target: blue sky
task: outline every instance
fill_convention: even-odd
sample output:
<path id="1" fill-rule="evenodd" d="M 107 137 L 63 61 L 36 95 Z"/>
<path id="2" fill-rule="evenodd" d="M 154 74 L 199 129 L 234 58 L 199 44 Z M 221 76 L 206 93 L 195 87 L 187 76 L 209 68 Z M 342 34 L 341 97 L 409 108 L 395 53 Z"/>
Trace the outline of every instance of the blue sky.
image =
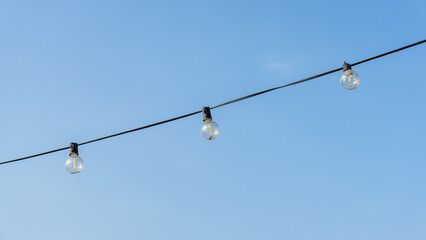
<path id="1" fill-rule="evenodd" d="M 426 141 L 425 80 L 423 76 L 426 44 L 355 67 L 361 78 L 360 87 L 349 92 L 340 86 L 339 73 L 213 110 L 213 119 L 221 126 L 221 137 L 209 142 L 201 137 L 202 115 L 197 115 L 165 125 L 80 147 L 80 156 L 85 160 L 85 168 L 80 174 L 72 175 L 65 171 L 66 151 L 0 167 L 0 239 L 150 239 L 215 240 L 256 239 L 329 240 L 426 239 L 425 147 Z M 71 141 L 80 142 L 177 116 L 254 92 L 287 83 L 341 66 L 343 61 L 354 62 L 426 38 L 426 1 L 421 1 L 198 1 L 16 1 L 0 0 L 0 106 L 2 114 L 0 121 L 0 157 L 2 161 L 69 145 Z"/>

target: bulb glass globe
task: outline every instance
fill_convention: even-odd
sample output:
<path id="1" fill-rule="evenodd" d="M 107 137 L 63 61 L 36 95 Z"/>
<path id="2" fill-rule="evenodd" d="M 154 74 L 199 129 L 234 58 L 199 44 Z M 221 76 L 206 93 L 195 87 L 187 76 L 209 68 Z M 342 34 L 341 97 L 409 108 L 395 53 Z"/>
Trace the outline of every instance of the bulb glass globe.
<path id="1" fill-rule="evenodd" d="M 83 159 L 78 155 L 74 153 L 66 160 L 65 164 L 66 168 L 69 173 L 74 174 L 79 173 L 83 168 Z"/>
<path id="2" fill-rule="evenodd" d="M 204 138 L 208 140 L 212 140 L 218 137 L 220 133 L 220 129 L 218 124 L 215 122 L 210 120 L 206 120 L 201 129 L 201 133 Z"/>
<path id="3" fill-rule="evenodd" d="M 341 84 L 345 89 L 352 90 L 358 87 L 360 82 L 360 80 L 359 76 L 356 71 L 351 70 L 347 70 L 343 72 L 340 78 L 340 82 Z"/>

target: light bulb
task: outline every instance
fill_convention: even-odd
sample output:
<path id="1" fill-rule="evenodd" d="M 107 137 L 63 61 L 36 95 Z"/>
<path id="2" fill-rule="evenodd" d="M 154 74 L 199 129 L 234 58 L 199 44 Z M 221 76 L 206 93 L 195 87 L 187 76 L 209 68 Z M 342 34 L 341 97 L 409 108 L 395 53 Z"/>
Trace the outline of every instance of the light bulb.
<path id="1" fill-rule="evenodd" d="M 204 138 L 208 140 L 212 140 L 218 137 L 220 133 L 220 129 L 218 124 L 212 120 L 210 109 L 209 107 L 203 107 L 202 111 L 203 113 L 203 118 L 204 124 L 203 124 L 201 129 L 201 133 Z"/>
<path id="2" fill-rule="evenodd" d="M 341 84 L 345 89 L 352 90 L 358 87 L 360 82 L 360 80 L 359 76 L 356 71 L 352 70 L 350 64 L 349 64 L 345 62 L 343 66 L 343 70 L 344 70 L 340 78 L 340 82 Z"/>
<path id="3" fill-rule="evenodd" d="M 201 133 L 204 138 L 208 140 L 212 140 L 218 137 L 220 133 L 220 129 L 218 124 L 215 122 L 211 120 L 206 120 L 201 129 Z"/>
<path id="4" fill-rule="evenodd" d="M 81 172 L 84 166 L 83 160 L 78 154 L 78 144 L 76 143 L 70 143 L 70 146 L 71 152 L 65 163 L 65 166 L 66 168 L 69 173 L 74 174 Z"/>
<path id="5" fill-rule="evenodd" d="M 82 170 L 84 166 L 83 163 L 83 159 L 79 156 L 76 154 L 74 153 L 70 155 L 70 157 L 66 160 L 65 164 L 66 168 L 69 173 L 74 174 L 78 173 Z"/>

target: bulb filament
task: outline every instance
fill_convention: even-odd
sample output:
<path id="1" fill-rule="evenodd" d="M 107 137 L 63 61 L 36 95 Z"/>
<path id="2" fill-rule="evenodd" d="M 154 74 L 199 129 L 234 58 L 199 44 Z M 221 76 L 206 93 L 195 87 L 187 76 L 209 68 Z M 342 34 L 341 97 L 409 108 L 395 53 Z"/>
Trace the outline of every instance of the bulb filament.
<path id="1" fill-rule="evenodd" d="M 210 133 L 211 135 L 212 133 L 211 127 L 212 126 L 208 125 Z"/>
<path id="2" fill-rule="evenodd" d="M 348 75 L 349 79 L 350 84 L 351 82 L 351 77 L 349 76 Z"/>
<path id="3" fill-rule="evenodd" d="M 74 158 L 73 162 L 74 168 L 76 167 L 76 163 Z"/>

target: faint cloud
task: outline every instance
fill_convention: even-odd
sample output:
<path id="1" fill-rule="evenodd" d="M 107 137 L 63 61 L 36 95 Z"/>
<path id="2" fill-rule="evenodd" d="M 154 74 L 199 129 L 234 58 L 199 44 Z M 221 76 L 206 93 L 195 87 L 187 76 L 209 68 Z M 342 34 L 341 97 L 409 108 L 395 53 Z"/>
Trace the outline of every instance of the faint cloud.
<path id="1" fill-rule="evenodd" d="M 293 65 L 289 63 L 285 62 L 275 61 L 270 61 L 265 64 L 264 69 L 268 71 L 271 71 L 283 73 L 287 73 L 291 70 L 293 69 Z"/>

